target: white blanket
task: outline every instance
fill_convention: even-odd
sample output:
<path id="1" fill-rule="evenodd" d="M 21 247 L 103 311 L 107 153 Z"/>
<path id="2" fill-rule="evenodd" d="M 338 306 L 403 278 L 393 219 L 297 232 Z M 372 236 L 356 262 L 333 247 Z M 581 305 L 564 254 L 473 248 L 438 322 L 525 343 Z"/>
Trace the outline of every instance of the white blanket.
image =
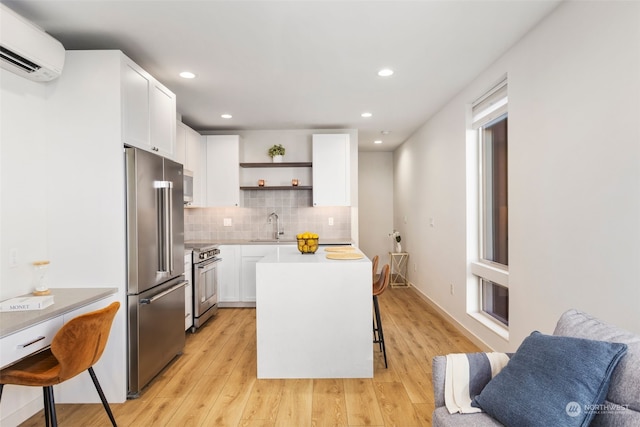
<path id="1" fill-rule="evenodd" d="M 482 412 L 481 409 L 471 405 L 473 398 L 480 393 L 486 384 L 509 362 L 510 354 L 492 352 L 490 353 L 480 353 L 450 354 L 446 356 L 445 387 L 444 393 L 445 397 L 445 405 L 450 413 L 471 413 Z"/>

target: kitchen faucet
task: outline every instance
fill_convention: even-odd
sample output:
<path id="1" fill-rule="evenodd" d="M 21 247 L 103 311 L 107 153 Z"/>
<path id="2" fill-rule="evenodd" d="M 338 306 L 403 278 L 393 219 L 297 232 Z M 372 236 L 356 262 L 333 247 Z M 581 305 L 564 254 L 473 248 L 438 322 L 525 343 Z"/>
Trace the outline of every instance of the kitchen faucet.
<path id="1" fill-rule="evenodd" d="M 279 217 L 276 212 L 272 212 L 268 217 L 268 222 L 270 223 L 272 222 L 271 217 L 275 217 L 276 223 L 276 230 L 274 234 L 275 235 L 275 239 L 278 240 L 280 235 L 284 235 L 284 231 L 280 231 L 280 224 Z"/>

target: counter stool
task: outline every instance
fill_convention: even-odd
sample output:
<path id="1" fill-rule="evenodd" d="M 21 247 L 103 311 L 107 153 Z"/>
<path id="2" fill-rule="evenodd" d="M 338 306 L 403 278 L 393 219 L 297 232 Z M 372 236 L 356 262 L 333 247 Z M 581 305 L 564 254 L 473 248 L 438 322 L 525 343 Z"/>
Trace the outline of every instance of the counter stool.
<path id="1" fill-rule="evenodd" d="M 388 367 L 384 337 L 378 301 L 378 295 L 382 294 L 389 284 L 390 268 L 388 264 L 385 264 L 382 269 L 377 281 L 373 284 L 373 300 L 375 315 L 374 323 L 373 327 L 374 343 L 378 343 L 381 351 L 383 352 L 385 367 L 386 369 Z"/>
<path id="2" fill-rule="evenodd" d="M 372 281 L 374 285 L 377 279 L 378 273 L 377 274 L 377 269 L 379 261 L 379 257 L 380 256 L 376 255 L 372 258 Z"/>
<path id="3" fill-rule="evenodd" d="M 120 305 L 118 301 L 104 308 L 78 316 L 65 323 L 53 338 L 50 348 L 28 357 L 0 371 L 0 398 L 1 400 L 3 386 L 7 384 L 43 387 L 45 421 L 47 426 L 57 426 L 53 386 L 72 378 L 84 371 L 88 370 L 105 409 L 114 427 L 116 422 L 96 376 L 92 366 L 99 360 L 105 348 L 113 320 Z"/>

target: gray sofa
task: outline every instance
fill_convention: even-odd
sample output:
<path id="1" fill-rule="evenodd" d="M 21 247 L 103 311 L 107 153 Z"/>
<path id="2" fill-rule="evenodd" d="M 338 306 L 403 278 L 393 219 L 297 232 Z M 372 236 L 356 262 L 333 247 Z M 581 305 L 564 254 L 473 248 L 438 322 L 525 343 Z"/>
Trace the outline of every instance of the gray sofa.
<path id="1" fill-rule="evenodd" d="M 590 339 L 594 340 L 624 343 L 628 346 L 627 352 L 613 372 L 609 389 L 605 403 L 605 410 L 598 412 L 590 426 L 636 427 L 640 426 L 640 336 L 607 324 L 585 313 L 574 310 L 569 310 L 562 315 L 555 328 L 554 335 Z M 485 413 L 463 414 L 450 414 L 445 406 L 444 391 L 446 356 L 436 356 L 432 362 L 432 370 L 435 404 L 432 422 L 434 427 L 464 426 L 481 427 L 502 425 Z M 618 410 L 607 410 L 610 408 L 618 408 Z"/>

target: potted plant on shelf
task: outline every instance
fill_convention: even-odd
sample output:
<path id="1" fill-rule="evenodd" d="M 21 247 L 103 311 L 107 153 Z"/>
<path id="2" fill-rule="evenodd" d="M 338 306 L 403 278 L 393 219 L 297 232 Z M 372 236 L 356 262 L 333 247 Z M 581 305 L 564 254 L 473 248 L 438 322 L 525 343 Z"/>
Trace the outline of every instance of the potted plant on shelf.
<path id="1" fill-rule="evenodd" d="M 282 162 L 283 156 L 285 153 L 285 148 L 280 144 L 276 144 L 278 145 L 273 145 L 268 151 L 269 156 L 272 157 L 272 162 L 277 163 Z"/>

